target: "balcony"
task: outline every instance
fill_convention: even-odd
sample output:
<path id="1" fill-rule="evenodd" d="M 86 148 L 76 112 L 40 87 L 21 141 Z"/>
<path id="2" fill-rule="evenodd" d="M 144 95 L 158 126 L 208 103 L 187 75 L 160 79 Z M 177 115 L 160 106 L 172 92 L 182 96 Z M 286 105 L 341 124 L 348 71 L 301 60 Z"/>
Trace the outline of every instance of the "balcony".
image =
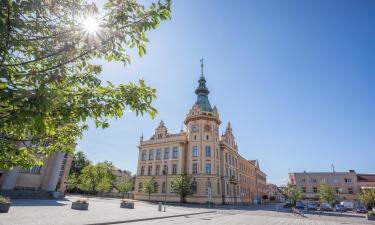
<path id="1" fill-rule="evenodd" d="M 237 184 L 238 182 L 238 180 L 233 174 L 230 178 L 230 183 L 232 183 Z"/>

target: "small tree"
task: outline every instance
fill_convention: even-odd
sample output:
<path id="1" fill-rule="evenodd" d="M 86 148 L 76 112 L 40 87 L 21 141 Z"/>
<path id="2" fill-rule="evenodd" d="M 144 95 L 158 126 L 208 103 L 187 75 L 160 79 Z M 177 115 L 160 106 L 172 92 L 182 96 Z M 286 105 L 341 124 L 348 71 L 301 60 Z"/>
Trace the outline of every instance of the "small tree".
<path id="1" fill-rule="evenodd" d="M 301 199 L 301 194 L 296 187 L 296 186 L 289 183 L 288 183 L 286 187 L 285 185 L 282 189 L 284 193 L 284 195 L 286 195 L 289 201 L 294 205 L 295 205 L 298 200 Z"/>
<path id="2" fill-rule="evenodd" d="M 124 194 L 127 192 L 131 191 L 132 187 L 132 183 L 130 182 L 122 182 L 118 184 L 117 185 L 116 187 L 120 194 L 121 193 L 123 194 L 123 198 L 124 198 Z"/>
<path id="3" fill-rule="evenodd" d="M 363 189 L 359 195 L 359 199 L 364 202 L 367 206 L 368 207 L 374 207 L 375 203 L 375 189 L 371 188 L 373 189 Z"/>
<path id="4" fill-rule="evenodd" d="M 150 178 L 145 180 L 144 179 L 143 186 L 143 187 L 141 191 L 145 193 L 148 193 L 149 197 L 149 201 L 150 199 L 151 193 L 155 193 L 157 189 L 156 185 L 157 185 L 154 179 L 155 178 Z"/>
<path id="5" fill-rule="evenodd" d="M 109 178 L 105 177 L 99 181 L 97 185 L 96 190 L 97 191 L 103 194 L 105 192 L 109 192 L 111 190 L 112 186 L 112 184 Z"/>
<path id="6" fill-rule="evenodd" d="M 180 202 L 186 202 L 186 197 L 192 194 L 193 194 L 192 184 L 193 184 L 191 177 L 186 174 L 182 174 L 174 178 L 171 189 L 172 189 L 172 191 L 180 196 Z"/>
<path id="7" fill-rule="evenodd" d="M 335 196 L 333 188 L 327 183 L 323 183 L 319 185 L 319 190 L 318 195 L 321 203 L 326 202 L 330 204 L 332 204 L 334 202 Z"/>
<path id="8" fill-rule="evenodd" d="M 70 174 L 68 179 L 67 186 L 68 189 L 71 190 L 77 191 L 77 190 L 79 186 L 79 178 L 75 173 L 71 173 L 73 174 Z"/>

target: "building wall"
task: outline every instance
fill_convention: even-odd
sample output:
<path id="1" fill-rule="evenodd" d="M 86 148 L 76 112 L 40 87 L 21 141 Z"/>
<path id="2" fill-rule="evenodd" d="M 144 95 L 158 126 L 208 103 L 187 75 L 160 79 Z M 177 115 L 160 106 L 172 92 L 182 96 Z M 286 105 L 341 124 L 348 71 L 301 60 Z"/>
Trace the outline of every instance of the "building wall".
<path id="1" fill-rule="evenodd" d="M 15 190 L 47 190 L 48 185 L 50 181 L 52 175 L 52 171 L 53 167 L 56 162 L 56 154 L 52 154 L 52 155 L 44 159 L 42 166 L 35 166 L 31 168 L 24 169 L 20 167 L 18 173 L 14 174 L 16 180 L 15 185 L 10 189 Z M 57 172 L 58 179 L 56 185 L 56 191 L 64 192 L 66 189 L 66 184 L 73 156 L 70 154 L 65 154 L 63 157 L 62 163 L 58 165 L 59 169 Z M 10 171 L 0 171 L 2 174 L 0 181 L 0 187 L 2 187 L 6 181 L 7 177 L 10 173 Z"/>
<path id="2" fill-rule="evenodd" d="M 352 200 L 357 199 L 357 195 L 359 190 L 358 187 L 356 172 L 333 172 L 309 173 L 305 172 L 301 173 L 293 173 L 289 174 L 289 182 L 294 185 L 296 185 L 298 189 L 301 193 L 304 199 L 318 199 L 317 195 L 319 190 L 319 185 L 322 183 L 327 183 L 332 186 L 336 194 L 337 200 Z"/>

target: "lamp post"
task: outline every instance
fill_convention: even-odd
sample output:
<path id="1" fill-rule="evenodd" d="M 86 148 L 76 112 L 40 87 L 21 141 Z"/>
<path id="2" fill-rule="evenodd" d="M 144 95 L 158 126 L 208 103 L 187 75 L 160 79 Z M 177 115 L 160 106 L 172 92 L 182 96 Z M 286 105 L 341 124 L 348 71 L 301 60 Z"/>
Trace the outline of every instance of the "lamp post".
<path id="1" fill-rule="evenodd" d="M 165 176 L 165 189 L 164 204 L 164 212 L 166 212 L 166 207 L 167 191 L 167 182 L 168 168 L 167 161 L 164 161 L 165 165 L 164 163 L 164 168 L 163 173 Z"/>

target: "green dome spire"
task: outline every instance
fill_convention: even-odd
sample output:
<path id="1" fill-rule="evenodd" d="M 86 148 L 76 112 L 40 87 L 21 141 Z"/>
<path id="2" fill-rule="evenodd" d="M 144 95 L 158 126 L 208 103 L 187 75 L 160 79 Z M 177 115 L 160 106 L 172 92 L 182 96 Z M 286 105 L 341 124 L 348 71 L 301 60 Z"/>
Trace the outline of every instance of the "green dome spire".
<path id="1" fill-rule="evenodd" d="M 197 104 L 201 107 L 202 111 L 211 112 L 212 112 L 212 108 L 208 99 L 209 90 L 208 89 L 206 86 L 206 82 L 205 78 L 203 74 L 203 59 L 201 59 L 201 76 L 198 82 L 199 82 L 199 85 L 195 91 L 195 92 L 197 95 Z"/>

